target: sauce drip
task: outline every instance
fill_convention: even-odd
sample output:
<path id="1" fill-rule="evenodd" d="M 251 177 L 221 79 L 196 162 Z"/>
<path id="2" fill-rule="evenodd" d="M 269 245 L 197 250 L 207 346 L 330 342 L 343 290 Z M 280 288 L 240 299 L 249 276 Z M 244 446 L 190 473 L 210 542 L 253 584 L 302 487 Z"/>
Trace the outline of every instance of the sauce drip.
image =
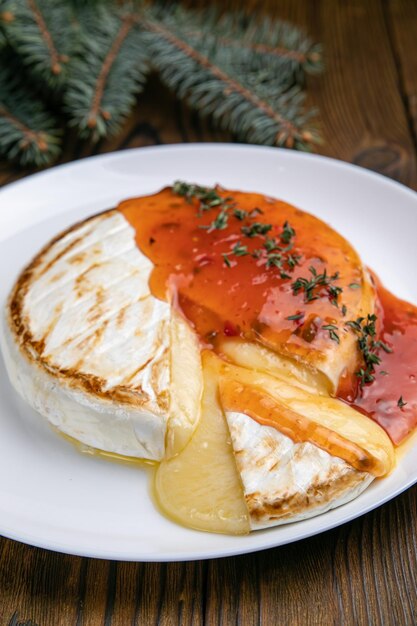
<path id="1" fill-rule="evenodd" d="M 156 194 L 127 200 L 117 207 L 136 231 L 136 241 L 139 248 L 152 262 L 154 267 L 150 279 L 150 288 L 155 297 L 170 301 L 179 308 L 198 334 L 203 345 L 214 348 L 226 337 L 238 337 L 261 343 L 286 356 L 302 358 L 304 362 L 316 365 L 326 355 L 339 349 L 339 342 L 330 331 L 332 325 L 338 329 L 340 341 L 349 346 L 350 353 L 357 350 L 354 334 L 345 328 L 345 321 L 358 318 L 367 308 L 364 269 L 356 252 L 344 238 L 320 220 L 284 202 L 253 193 L 231 192 L 216 187 L 218 197 L 231 199 L 226 228 L 209 228 L 220 211 L 218 206 L 201 212 L 199 200 L 182 198 L 169 187 Z M 381 363 L 375 369 L 375 382 L 360 388 L 354 376 L 347 377 L 351 382 L 339 390 L 338 396 L 379 423 L 398 445 L 417 424 L 417 308 L 401 301 L 378 285 L 379 303 L 378 317 L 382 323 L 382 338 L 394 350 L 390 354 L 380 351 Z M 282 252 L 282 265 L 268 267 L 264 246 L 266 238 L 275 238 L 285 251 L 282 235 L 286 221 L 295 232 L 290 252 Z M 334 278 L 330 283 L 344 291 L 335 298 L 324 284 L 316 286 L 309 301 L 303 288 L 295 294 L 293 284 L 298 279 L 312 279 L 312 271 Z M 249 236 L 244 232 L 256 220 L 248 216 L 255 208 L 257 224 L 273 226 L 266 235 L 256 234 Z M 290 268 L 287 254 L 296 255 L 297 263 Z M 234 254 L 236 247 L 245 246 L 246 255 Z M 401 395 L 407 404 L 401 408 L 396 404 Z M 245 214 L 239 218 L 234 215 L 234 207 Z M 257 257 L 255 250 L 263 250 Z"/>
<path id="2" fill-rule="evenodd" d="M 376 310 L 380 326 L 379 337 L 391 348 L 392 352 L 379 351 L 380 362 L 375 368 L 375 380 L 361 388 L 357 382 L 344 389 L 339 389 L 339 396 L 355 408 L 376 421 L 388 433 L 394 444 L 399 445 L 417 426 L 417 307 L 399 299 L 382 286 L 378 278 L 373 275 L 377 288 L 377 306 Z M 405 404 L 399 407 L 400 396 Z"/>

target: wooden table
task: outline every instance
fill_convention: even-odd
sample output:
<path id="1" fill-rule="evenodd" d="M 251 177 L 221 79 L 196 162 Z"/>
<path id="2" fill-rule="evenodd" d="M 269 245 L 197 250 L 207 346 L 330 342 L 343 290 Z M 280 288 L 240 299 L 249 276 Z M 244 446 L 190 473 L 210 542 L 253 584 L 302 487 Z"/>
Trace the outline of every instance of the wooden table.
<path id="1" fill-rule="evenodd" d="M 385 506 L 353 522 L 316 537 L 284 547 L 240 557 L 201 562 L 161 564 L 111 562 L 61 555 L 0 538 L 0 626 L 63 626 L 191 625 L 272 625 L 344 624 L 353 626 L 382 624 L 409 625 L 417 623 L 417 488 L 413 488 Z M 411 0 L 277 0 L 268 3 L 280 16 L 307 28 L 313 37 L 325 45 L 326 70 L 322 77 L 311 79 L 309 86 L 310 100 L 319 107 L 325 143 L 319 152 L 373 169 L 417 189 L 417 1 Z M 181 105 L 154 78 L 137 111 L 126 126 L 122 136 L 92 148 L 73 142 L 67 149 L 64 160 L 117 149 L 176 142 L 230 140 Z M 0 167 L 0 182 L 7 183 L 23 174 L 3 163 Z M 266 3 L 261 0 L 251 3 L 264 8 Z"/>

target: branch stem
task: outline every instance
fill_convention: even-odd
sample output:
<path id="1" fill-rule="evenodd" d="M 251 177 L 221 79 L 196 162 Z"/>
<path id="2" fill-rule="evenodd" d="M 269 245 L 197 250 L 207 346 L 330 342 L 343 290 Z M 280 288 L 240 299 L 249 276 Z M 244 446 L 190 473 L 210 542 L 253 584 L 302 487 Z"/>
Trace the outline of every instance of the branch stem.
<path id="1" fill-rule="evenodd" d="M 97 123 L 97 116 L 100 110 L 102 100 L 105 86 L 108 76 L 121 48 L 135 21 L 134 16 L 129 14 L 123 18 L 123 20 L 119 30 L 104 60 L 99 74 L 96 83 L 88 120 L 88 126 L 93 129 Z M 109 112 L 106 112 L 108 117 Z"/>
<path id="2" fill-rule="evenodd" d="M 41 34 L 49 51 L 50 56 L 51 60 L 51 69 L 52 73 L 56 75 L 60 74 L 62 68 L 60 62 L 60 57 L 57 50 L 55 46 L 51 35 L 48 29 L 42 14 L 39 8 L 34 0 L 27 0 L 29 7 L 33 14 L 38 27 Z"/>
<path id="3" fill-rule="evenodd" d="M 20 140 L 23 148 L 23 144 L 28 144 L 33 142 L 36 144 L 40 151 L 46 151 L 48 147 L 47 143 L 44 138 L 44 133 L 41 131 L 35 131 L 26 126 L 7 109 L 3 106 L 0 106 L 0 116 L 5 118 L 20 131 L 23 135 L 25 139 Z"/>

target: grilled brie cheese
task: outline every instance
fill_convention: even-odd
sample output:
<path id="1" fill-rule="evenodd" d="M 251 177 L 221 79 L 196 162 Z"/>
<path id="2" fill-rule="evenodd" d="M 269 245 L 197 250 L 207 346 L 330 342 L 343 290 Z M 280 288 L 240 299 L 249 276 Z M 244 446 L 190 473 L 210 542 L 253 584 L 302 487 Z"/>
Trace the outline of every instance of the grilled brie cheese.
<path id="1" fill-rule="evenodd" d="M 363 330 L 362 344 L 375 359 L 381 346 L 389 353 L 389 346 L 375 340 L 376 287 L 354 249 L 327 225 L 291 206 L 260 195 L 186 186 L 131 200 L 72 227 L 47 245 L 20 275 L 9 298 L 0 338 L 9 376 L 16 390 L 60 432 L 84 444 L 108 453 L 159 462 L 155 475 L 155 495 L 163 512 L 186 526 L 208 531 L 239 534 L 311 517 L 356 498 L 375 478 L 388 474 L 395 465 L 395 450 L 386 432 L 374 421 L 334 395 L 342 383 L 355 381 L 361 357 L 357 340 Z M 371 365 L 359 375 L 373 377 Z M 210 212 L 220 210 L 217 223 Z"/>

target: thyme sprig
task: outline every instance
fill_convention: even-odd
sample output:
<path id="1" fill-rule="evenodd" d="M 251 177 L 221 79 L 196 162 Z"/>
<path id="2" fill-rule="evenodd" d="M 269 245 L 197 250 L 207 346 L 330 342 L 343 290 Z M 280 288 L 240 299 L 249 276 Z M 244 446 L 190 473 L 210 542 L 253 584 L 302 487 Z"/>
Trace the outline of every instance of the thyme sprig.
<path id="1" fill-rule="evenodd" d="M 220 214 L 227 213 L 227 210 L 232 207 L 232 198 L 222 196 L 218 193 L 217 188 L 213 188 L 205 187 L 194 184 L 190 184 L 183 181 L 178 180 L 174 182 L 173 189 L 173 193 L 185 198 L 187 202 L 191 204 L 195 200 L 199 200 L 198 213 L 199 217 L 201 217 L 203 213 L 213 208 L 220 207 Z M 219 223 L 223 223 L 221 219 Z"/>
<path id="2" fill-rule="evenodd" d="M 335 272 L 332 276 L 327 274 L 327 269 L 325 268 L 322 273 L 318 273 L 314 266 L 310 266 L 309 270 L 311 274 L 311 278 L 298 277 L 291 285 L 294 295 L 296 295 L 301 292 L 304 292 L 304 300 L 306 303 L 311 302 L 320 298 L 322 289 L 324 288 L 333 305 L 338 306 L 338 296 L 342 293 L 343 289 L 339 286 L 335 286 L 333 283 L 339 279 L 339 272 Z"/>
<path id="3" fill-rule="evenodd" d="M 286 317 L 287 320 L 292 321 L 298 321 L 304 318 L 305 314 L 304 312 L 300 312 L 302 313 L 297 313 Z"/>
<path id="4" fill-rule="evenodd" d="M 242 221 L 247 218 L 252 218 L 256 216 L 258 214 L 263 214 L 263 211 L 259 208 L 256 207 L 250 211 L 247 211 L 243 209 L 235 208 L 233 212 L 234 216 L 241 221 Z"/>
<path id="5" fill-rule="evenodd" d="M 340 340 L 339 336 L 337 332 L 338 331 L 338 327 L 334 324 L 329 324 L 321 326 L 323 327 L 321 328 L 328 331 L 330 339 L 334 341 L 339 344 Z"/>
<path id="6" fill-rule="evenodd" d="M 246 245 L 242 245 L 240 241 L 236 243 L 232 249 L 232 253 L 236 255 L 237 256 L 245 256 L 249 254 L 248 249 Z"/>
<path id="7" fill-rule="evenodd" d="M 290 225 L 286 220 L 283 226 L 283 230 L 280 236 L 281 241 L 284 243 L 289 244 L 294 236 L 296 235 L 295 231 Z"/>
<path id="8" fill-rule="evenodd" d="M 259 222 L 253 222 L 252 224 L 246 225 L 241 227 L 241 232 L 247 237 L 252 238 L 258 235 L 266 235 L 272 228 L 273 225 Z"/>
<path id="9" fill-rule="evenodd" d="M 248 211 L 237 207 L 232 198 L 221 196 L 217 188 L 210 188 L 194 184 L 190 184 L 183 181 L 175 181 L 172 192 L 182 197 L 190 204 L 196 200 L 198 201 L 198 216 L 201 217 L 207 210 L 218 209 L 216 217 L 207 225 L 199 226 L 209 232 L 226 229 L 229 224 L 229 218 L 232 214 L 237 220 L 245 222 L 240 229 L 243 236 L 252 239 L 256 237 L 264 237 L 262 247 L 256 249 L 249 253 L 248 246 L 243 244 L 239 241 L 230 251 L 222 255 L 224 262 L 227 267 L 233 266 L 230 260 L 230 254 L 237 256 L 245 256 L 249 254 L 257 260 L 264 259 L 266 268 L 277 268 L 281 278 L 287 280 L 291 278 L 290 272 L 299 264 L 302 255 L 291 253 L 294 244 L 293 240 L 296 233 L 288 221 L 284 222 L 281 232 L 277 238 L 268 236 L 274 225 L 263 222 L 253 221 L 257 215 L 262 215 L 263 211 L 258 207 Z"/>
<path id="10" fill-rule="evenodd" d="M 359 368 L 355 374 L 359 377 L 361 387 L 375 380 L 375 366 L 380 365 L 381 359 L 378 353 L 380 349 L 390 354 L 392 350 L 384 341 L 375 339 L 377 333 L 376 328 L 377 316 L 374 314 L 368 314 L 367 317 L 358 317 L 355 321 L 346 321 L 346 326 L 350 327 L 358 336 L 358 347 L 364 362 L 364 367 Z"/>

